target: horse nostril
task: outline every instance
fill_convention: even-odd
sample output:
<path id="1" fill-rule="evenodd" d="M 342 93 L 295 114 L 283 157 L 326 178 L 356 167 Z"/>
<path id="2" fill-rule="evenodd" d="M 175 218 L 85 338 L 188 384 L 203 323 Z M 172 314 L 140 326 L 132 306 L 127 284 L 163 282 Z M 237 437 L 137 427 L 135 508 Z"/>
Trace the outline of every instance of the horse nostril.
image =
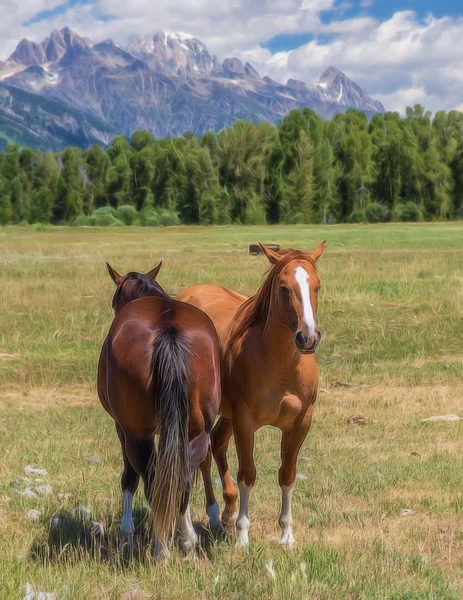
<path id="1" fill-rule="evenodd" d="M 304 348 L 305 345 L 307 341 L 307 339 L 301 331 L 300 331 L 296 333 L 295 338 L 296 345 L 301 349 Z"/>

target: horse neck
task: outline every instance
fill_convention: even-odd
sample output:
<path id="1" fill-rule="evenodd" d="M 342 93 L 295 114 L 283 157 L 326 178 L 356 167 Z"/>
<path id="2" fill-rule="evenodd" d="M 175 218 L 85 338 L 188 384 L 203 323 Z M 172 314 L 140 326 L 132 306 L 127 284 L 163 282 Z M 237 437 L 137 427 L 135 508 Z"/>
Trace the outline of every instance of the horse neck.
<path id="1" fill-rule="evenodd" d="M 266 320 L 262 325 L 261 337 L 262 343 L 262 354 L 266 357 L 267 364 L 271 365 L 273 363 L 278 367 L 292 364 L 297 365 L 300 359 L 300 354 L 296 347 L 293 333 L 287 325 L 281 323 L 275 316 L 272 310 L 270 310 Z"/>
<path id="2" fill-rule="evenodd" d="M 263 315 L 263 305 L 255 297 L 252 306 L 252 311 L 240 315 L 241 322 L 236 323 L 235 335 L 231 336 L 229 350 L 236 344 L 242 348 L 243 343 L 247 345 L 246 339 L 252 340 L 250 344 L 253 359 L 261 360 L 265 363 L 266 367 L 279 372 L 282 367 L 287 368 L 298 365 L 300 359 L 300 355 L 295 345 L 293 333 L 288 326 L 281 323 L 276 317 L 271 302 L 267 306 Z"/>
<path id="3" fill-rule="evenodd" d="M 115 310 L 116 314 L 118 312 L 125 306 L 131 302 L 138 299 L 143 298 L 153 297 L 165 299 L 172 300 L 170 296 L 161 288 L 157 288 L 153 287 L 148 291 L 142 294 L 142 293 L 138 294 L 134 294 L 133 297 L 125 297 L 123 302 L 120 302 L 118 306 Z"/>

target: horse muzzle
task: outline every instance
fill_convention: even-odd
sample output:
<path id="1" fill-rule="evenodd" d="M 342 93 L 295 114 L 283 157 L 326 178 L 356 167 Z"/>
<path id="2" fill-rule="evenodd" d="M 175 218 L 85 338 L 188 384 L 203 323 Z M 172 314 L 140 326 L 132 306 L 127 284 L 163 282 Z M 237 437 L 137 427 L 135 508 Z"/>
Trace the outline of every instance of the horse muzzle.
<path id="1" fill-rule="evenodd" d="M 301 354 L 314 354 L 320 341 L 322 336 L 320 331 L 318 331 L 314 334 L 307 336 L 300 331 L 298 331 L 294 337 L 296 346 Z"/>

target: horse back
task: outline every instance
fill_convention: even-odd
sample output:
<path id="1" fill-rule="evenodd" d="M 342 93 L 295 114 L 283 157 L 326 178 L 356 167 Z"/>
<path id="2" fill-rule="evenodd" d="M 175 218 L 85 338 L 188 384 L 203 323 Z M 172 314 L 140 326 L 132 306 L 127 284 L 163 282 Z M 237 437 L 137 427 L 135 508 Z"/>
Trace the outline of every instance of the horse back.
<path id="1" fill-rule="evenodd" d="M 215 325 L 222 347 L 224 348 L 229 334 L 230 328 L 237 310 L 247 299 L 247 297 L 237 292 L 221 286 L 210 284 L 191 286 L 177 294 L 177 299 L 199 308 L 207 314 Z"/>

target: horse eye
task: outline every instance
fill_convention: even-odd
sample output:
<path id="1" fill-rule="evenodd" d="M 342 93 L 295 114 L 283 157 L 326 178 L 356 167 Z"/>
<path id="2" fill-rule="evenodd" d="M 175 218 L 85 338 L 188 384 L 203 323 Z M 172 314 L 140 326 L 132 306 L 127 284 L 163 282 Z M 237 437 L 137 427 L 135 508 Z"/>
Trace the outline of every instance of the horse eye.
<path id="1" fill-rule="evenodd" d="M 280 292 L 284 301 L 289 301 L 290 296 L 290 292 L 288 288 L 284 286 L 281 286 L 280 288 Z"/>

